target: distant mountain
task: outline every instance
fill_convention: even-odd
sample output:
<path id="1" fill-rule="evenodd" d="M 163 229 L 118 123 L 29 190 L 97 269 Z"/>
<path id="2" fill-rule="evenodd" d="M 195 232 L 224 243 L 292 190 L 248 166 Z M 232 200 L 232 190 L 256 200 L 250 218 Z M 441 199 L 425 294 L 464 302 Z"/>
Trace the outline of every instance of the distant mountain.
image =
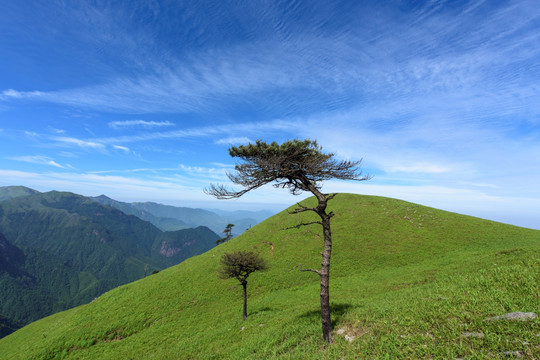
<path id="1" fill-rule="evenodd" d="M 149 222 L 163 231 L 173 231 L 190 228 L 191 227 L 182 220 L 169 217 L 162 217 L 153 215 L 152 213 L 139 208 L 133 204 L 117 201 L 104 195 L 90 198 L 100 203 L 111 206 L 118 209 L 127 214 L 136 216 L 141 219 Z"/>
<path id="2" fill-rule="evenodd" d="M 235 225 L 233 229 L 233 234 L 236 236 L 241 234 L 247 230 L 270 217 L 276 213 L 268 210 L 253 211 L 243 210 L 230 211 L 215 209 L 210 209 L 208 210 L 218 214 L 220 219 L 225 220 L 222 224 L 225 225 L 231 223 Z M 223 225 L 222 232 L 225 227 Z"/>
<path id="3" fill-rule="evenodd" d="M 112 206 L 128 214 L 134 215 L 142 219 L 150 222 L 162 230 L 167 231 L 171 231 L 186 228 L 195 228 L 199 226 L 206 226 L 218 234 L 222 232 L 229 223 L 235 224 L 232 233 L 236 236 L 242 233 L 247 229 L 257 224 L 272 215 L 272 212 L 266 211 L 235 211 L 209 210 L 185 207 L 179 207 L 151 202 L 137 202 L 129 203 L 121 202 L 111 199 L 104 195 L 91 198 L 99 203 Z"/>
<path id="4" fill-rule="evenodd" d="M 103 205 L 86 197 L 71 193 L 54 191 L 45 193 L 9 190 L 10 195 L 19 194 L 0 202 L 0 314 L 16 324 L 24 324 L 49 314 L 91 301 L 95 297 L 112 288 L 143 277 L 155 270 L 163 269 L 212 248 L 219 236 L 206 227 L 165 232 L 150 223 L 132 215 L 128 215 L 112 206 Z M 0 194 L 9 193 L 5 188 L 0 188 Z"/>
<path id="5" fill-rule="evenodd" d="M 276 213 L 268 210 L 251 211 L 247 210 L 240 210 L 230 211 L 218 209 L 206 209 L 213 212 L 224 218 L 231 219 L 252 219 L 258 223 L 263 221 L 275 214 Z"/>

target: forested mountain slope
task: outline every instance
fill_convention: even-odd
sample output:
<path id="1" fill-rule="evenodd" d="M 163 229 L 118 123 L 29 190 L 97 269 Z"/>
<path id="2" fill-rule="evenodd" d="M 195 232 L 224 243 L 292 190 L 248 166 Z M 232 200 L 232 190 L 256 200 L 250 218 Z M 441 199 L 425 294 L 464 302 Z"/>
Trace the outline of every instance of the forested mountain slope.
<path id="1" fill-rule="evenodd" d="M 25 193 L 0 202 L 0 247 L 7 250 L 0 255 L 0 314 L 18 324 L 24 324 L 55 312 L 88 302 L 104 292 L 125 283 L 141 278 L 155 270 L 159 270 L 180 262 L 191 256 L 201 253 L 213 247 L 219 236 L 205 227 L 165 233 L 149 223 L 112 207 L 102 205 L 88 198 L 76 194 L 55 191 L 44 193 Z"/>

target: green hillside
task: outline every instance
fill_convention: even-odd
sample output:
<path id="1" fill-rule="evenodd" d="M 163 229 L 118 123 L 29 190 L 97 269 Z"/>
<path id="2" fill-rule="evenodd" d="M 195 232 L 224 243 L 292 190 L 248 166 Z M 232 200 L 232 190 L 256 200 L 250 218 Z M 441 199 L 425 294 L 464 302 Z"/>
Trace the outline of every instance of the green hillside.
<path id="1" fill-rule="evenodd" d="M 284 212 L 272 217 L 238 237 L 205 253 L 159 273 L 112 290 L 90 303 L 40 320 L 0 340 L 1 359 L 355 359 L 503 358 L 514 356 L 531 359 L 540 357 L 540 318 L 527 321 L 488 321 L 484 319 L 510 312 L 539 312 L 540 258 L 540 232 L 442 211 L 388 198 L 339 194 L 329 205 L 336 215 L 333 219 L 333 249 L 331 273 L 331 298 L 335 343 L 327 347 L 322 340 L 319 310 L 319 282 L 315 273 L 298 271 L 299 267 L 319 267 L 322 242 L 315 227 L 281 230 L 306 220 L 307 213 L 292 215 Z M 215 275 L 223 252 L 242 250 L 256 250 L 269 262 L 269 271 L 253 274 L 249 279 L 248 320 L 242 321 L 241 289 L 235 280 L 221 280 Z"/>

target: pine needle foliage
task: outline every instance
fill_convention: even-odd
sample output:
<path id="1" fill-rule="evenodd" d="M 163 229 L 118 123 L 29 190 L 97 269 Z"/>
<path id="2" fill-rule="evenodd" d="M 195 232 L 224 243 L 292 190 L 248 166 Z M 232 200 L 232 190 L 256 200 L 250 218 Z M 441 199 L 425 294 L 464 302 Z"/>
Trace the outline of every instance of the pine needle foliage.
<path id="1" fill-rule="evenodd" d="M 311 191 L 308 183 L 320 190 L 322 181 L 331 179 L 352 180 L 366 180 L 370 177 L 363 176 L 360 170 L 361 160 L 355 161 L 335 160 L 335 153 L 325 153 L 315 140 L 301 140 L 295 139 L 279 144 L 275 141 L 269 144 L 261 140 L 257 140 L 254 144 L 234 146 L 229 149 L 230 156 L 238 158 L 243 162 L 235 165 L 235 173 L 228 173 L 229 180 L 245 188 L 237 192 L 222 185 L 211 185 L 205 192 L 220 199 L 231 199 L 240 197 L 250 191 L 269 183 L 275 182 L 273 187 L 287 189 L 296 196 L 303 191 Z"/>

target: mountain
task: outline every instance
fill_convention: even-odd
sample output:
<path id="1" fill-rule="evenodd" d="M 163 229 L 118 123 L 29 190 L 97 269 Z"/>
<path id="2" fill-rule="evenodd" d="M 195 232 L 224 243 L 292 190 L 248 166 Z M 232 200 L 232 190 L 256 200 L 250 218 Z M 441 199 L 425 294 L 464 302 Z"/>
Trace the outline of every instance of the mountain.
<path id="1" fill-rule="evenodd" d="M 141 219 L 149 222 L 163 231 L 174 231 L 188 228 L 191 227 L 182 220 L 169 217 L 162 217 L 156 216 L 149 212 L 139 208 L 133 204 L 117 201 L 103 195 L 96 197 L 90 197 L 96 202 L 116 208 L 129 215 L 134 215 Z"/>
<path id="2" fill-rule="evenodd" d="M 22 186 L 8 186 L 4 187 L 0 187 L 0 201 L 18 197 L 31 195 L 39 193 L 38 191 Z"/>
<path id="3" fill-rule="evenodd" d="M 150 223 L 112 207 L 102 205 L 86 197 L 70 193 L 53 191 L 45 193 L 33 193 L 8 199 L 0 202 L 0 284 L 0 314 L 18 324 L 24 324 L 55 312 L 88 302 L 103 293 L 115 287 L 141 278 L 155 270 L 160 270 L 212 248 L 219 236 L 205 227 L 167 232 L 163 232 Z"/>
<path id="4" fill-rule="evenodd" d="M 538 313 L 540 277 L 540 231 L 517 227 L 443 211 L 389 198 L 339 194 L 328 205 L 335 215 L 332 219 L 333 245 L 330 291 L 335 342 L 328 347 L 322 340 L 320 320 L 319 279 L 315 274 L 298 270 L 319 267 L 322 242 L 319 228 L 311 226 L 282 231 L 301 222 L 317 220 L 308 213 L 292 215 L 285 211 L 270 218 L 230 241 L 154 275 L 109 291 L 90 303 L 37 321 L 0 340 L 0 352 L 4 359 L 50 359 L 59 358 L 100 359 L 344 359 L 501 358 L 512 356 L 531 359 L 540 357 L 538 332 L 540 317 L 526 321 L 486 320 L 495 316 L 513 312 Z M 248 319 L 242 321 L 242 290 L 235 279 L 223 280 L 216 275 L 221 257 L 225 252 L 253 249 L 266 259 L 269 265 L 269 271 L 253 273 L 248 280 Z M 301 203 L 313 207 L 315 200 L 311 198 Z"/>
<path id="5" fill-rule="evenodd" d="M 134 215 L 142 219 L 150 222 L 163 231 L 172 231 L 187 228 L 195 228 L 201 226 L 206 226 L 216 233 L 222 233 L 226 226 L 231 223 L 235 225 L 232 232 L 236 236 L 265 219 L 273 214 L 268 211 L 235 211 L 211 210 L 183 207 L 179 207 L 151 202 L 139 202 L 127 203 L 118 201 L 111 199 L 104 195 L 91 198 L 102 204 L 112 206 L 128 214 Z"/>
<path id="6" fill-rule="evenodd" d="M 186 259 L 192 256 L 198 255 L 203 253 L 215 245 L 215 241 L 219 238 L 215 233 L 205 226 L 200 226 L 196 228 L 192 228 L 170 232 L 163 232 L 156 240 L 152 248 L 152 257 L 161 259 L 161 263 L 167 267 L 177 264 Z"/>
<path id="7" fill-rule="evenodd" d="M 10 243 L 4 236 L 0 234 L 0 320 L 3 324 L 0 333 L 1 337 L 25 324 L 56 312 L 78 305 L 83 302 L 87 302 L 106 290 L 92 291 L 92 286 L 97 284 L 89 281 L 79 290 L 78 286 L 82 277 L 78 272 L 65 266 L 62 259 L 40 250 L 31 248 L 20 248 Z M 114 287 L 117 284 L 109 284 Z"/>

